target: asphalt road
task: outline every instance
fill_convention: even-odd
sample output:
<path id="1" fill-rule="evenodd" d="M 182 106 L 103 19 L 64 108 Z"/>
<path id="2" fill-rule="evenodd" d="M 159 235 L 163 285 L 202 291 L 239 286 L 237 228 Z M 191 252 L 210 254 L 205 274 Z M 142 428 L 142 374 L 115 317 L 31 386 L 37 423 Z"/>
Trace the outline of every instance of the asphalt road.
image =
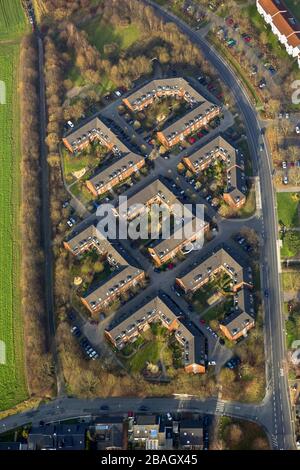
<path id="1" fill-rule="evenodd" d="M 281 291 L 279 276 L 277 250 L 277 220 L 274 189 L 272 181 L 272 173 L 270 153 L 267 142 L 264 142 L 264 152 L 259 152 L 259 145 L 264 139 L 261 132 L 261 127 L 256 110 L 249 100 L 241 82 L 230 67 L 209 44 L 206 40 L 176 16 L 149 0 L 143 0 L 154 8 L 165 20 L 172 21 L 189 36 L 193 43 L 199 47 L 204 55 L 216 69 L 233 94 L 247 128 L 247 135 L 253 161 L 254 171 L 260 178 L 264 232 L 264 241 L 262 249 L 263 276 L 262 280 L 263 288 L 269 289 L 269 298 L 265 300 L 265 326 L 267 372 L 271 396 L 266 405 L 272 411 L 267 415 L 269 420 L 266 424 L 272 435 L 273 447 L 281 449 L 290 449 L 295 448 L 289 397 L 287 375 L 284 365 L 286 351 L 285 346 Z"/>

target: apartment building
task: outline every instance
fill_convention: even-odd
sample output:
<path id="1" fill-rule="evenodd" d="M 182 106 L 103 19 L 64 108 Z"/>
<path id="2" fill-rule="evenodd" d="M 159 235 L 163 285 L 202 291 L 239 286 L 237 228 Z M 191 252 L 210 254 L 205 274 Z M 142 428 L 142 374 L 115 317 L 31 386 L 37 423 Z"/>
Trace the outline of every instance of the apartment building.
<path id="1" fill-rule="evenodd" d="M 163 206 L 171 214 L 175 214 L 180 215 L 175 222 L 169 237 L 165 239 L 160 238 L 156 239 L 148 250 L 156 266 L 160 266 L 175 257 L 179 251 L 184 251 L 186 246 L 199 240 L 203 240 L 205 234 L 209 229 L 209 225 L 206 221 L 197 219 L 190 213 L 190 219 L 182 226 L 182 216 L 187 214 L 182 204 L 170 190 L 164 185 L 160 179 L 157 179 L 127 200 L 127 204 L 126 208 L 120 206 L 117 210 L 118 215 L 126 218 L 129 222 L 141 215 L 150 209 L 153 204 Z M 176 225 L 177 222 L 181 222 L 179 226 Z"/>
<path id="2" fill-rule="evenodd" d="M 240 337 L 246 335 L 247 331 L 255 326 L 255 320 L 254 299 L 250 289 L 253 287 L 252 269 L 235 260 L 223 247 L 215 253 L 201 262 L 198 266 L 181 278 L 176 278 L 176 284 L 183 289 L 185 293 L 194 293 L 213 278 L 217 274 L 223 272 L 227 274 L 232 280 L 233 305 L 230 314 L 224 318 L 219 327 L 230 340 L 235 341 Z"/>
<path id="3" fill-rule="evenodd" d="M 136 285 L 145 278 L 145 273 L 140 269 L 130 265 L 120 253 L 114 248 L 103 234 L 98 230 L 96 226 L 91 225 L 78 234 L 72 235 L 64 242 L 64 247 L 71 252 L 74 256 L 79 257 L 86 252 L 94 249 L 98 252 L 100 256 L 106 259 L 111 267 L 112 271 L 110 275 L 96 286 L 92 286 L 90 290 L 83 296 L 81 297 L 81 301 L 92 314 L 98 313 L 102 309 L 106 307 L 118 297 Z"/>
<path id="4" fill-rule="evenodd" d="M 123 182 L 145 165 L 145 158 L 134 153 L 131 152 L 126 155 L 113 163 L 109 166 L 99 172 L 86 182 L 86 186 L 95 197 L 104 194 Z"/>
<path id="5" fill-rule="evenodd" d="M 95 140 L 99 141 L 99 143 L 117 155 L 121 155 L 123 153 L 129 153 L 129 150 L 119 139 L 101 120 L 99 116 L 97 116 L 92 118 L 69 133 L 62 139 L 64 144 L 70 152 L 75 154 L 80 152 L 91 144 Z"/>
<path id="6" fill-rule="evenodd" d="M 157 100 L 167 97 L 171 97 L 186 101 L 192 105 L 194 105 L 203 100 L 203 98 L 195 89 L 191 87 L 187 81 L 182 78 L 164 78 L 166 79 L 153 80 L 143 86 L 134 92 L 129 96 L 123 99 L 123 103 L 133 112 L 138 112 L 149 106 Z"/>
<path id="7" fill-rule="evenodd" d="M 164 97 L 169 96 L 186 101 L 190 105 L 191 109 L 181 118 L 177 120 L 161 131 L 157 132 L 157 136 L 160 142 L 167 148 L 171 148 L 192 133 L 205 126 L 213 119 L 220 114 L 221 110 L 219 106 L 215 105 L 207 100 L 201 95 L 182 78 L 166 78 L 168 79 L 154 80 L 139 89 L 123 100 L 124 104 L 132 111 L 137 112 L 146 108 L 156 101 Z"/>
<path id="8" fill-rule="evenodd" d="M 176 312 L 159 297 L 156 297 L 124 320 L 114 325 L 105 331 L 106 338 L 120 351 L 126 344 L 134 341 L 138 336 L 149 328 L 151 323 L 159 321 L 167 329 L 174 332 L 176 338 L 183 348 L 183 361 L 186 372 L 191 373 L 205 373 L 205 339 L 201 332 L 190 322 L 185 319 L 180 312 Z"/>
<path id="9" fill-rule="evenodd" d="M 218 106 L 208 101 L 203 98 L 203 102 L 176 121 L 157 133 L 157 137 L 163 146 L 169 149 L 178 144 L 191 134 L 204 127 L 221 113 L 221 108 Z"/>
<path id="10" fill-rule="evenodd" d="M 289 55 L 297 59 L 299 68 L 300 68 L 300 25 L 295 17 L 286 6 L 284 0 L 256 0 L 257 10 L 264 19 L 266 23 L 270 25 L 273 33 L 277 36 L 279 40 L 284 46 Z"/>
<path id="11" fill-rule="evenodd" d="M 176 197 L 162 182 L 159 178 L 158 178 L 141 190 L 136 193 L 131 197 L 127 201 L 127 209 L 125 214 L 125 210 L 124 206 L 120 205 L 117 209 L 117 214 L 121 217 L 125 217 L 128 221 L 132 220 L 142 214 L 150 208 L 153 204 L 157 204 L 165 207 L 171 212 L 174 205 L 176 204 L 180 204 Z"/>
<path id="12" fill-rule="evenodd" d="M 159 239 L 154 242 L 152 247 L 147 248 L 156 266 L 158 267 L 171 260 L 180 252 L 186 254 L 194 249 L 202 248 L 205 233 L 209 232 L 209 223 L 204 220 L 198 220 L 196 225 L 196 219 L 194 218 L 185 225 L 174 230 L 170 237 L 166 239 Z M 196 245 L 200 243 L 199 247 Z"/>
<path id="13" fill-rule="evenodd" d="M 239 208 L 245 203 L 246 199 L 245 195 L 247 190 L 246 183 L 245 167 L 244 156 L 220 135 L 210 141 L 201 148 L 192 154 L 183 158 L 182 160 L 185 166 L 193 173 L 199 176 L 205 169 L 214 164 L 216 160 L 220 160 L 224 162 L 227 181 L 227 185 L 223 195 L 224 200 L 232 207 Z"/>

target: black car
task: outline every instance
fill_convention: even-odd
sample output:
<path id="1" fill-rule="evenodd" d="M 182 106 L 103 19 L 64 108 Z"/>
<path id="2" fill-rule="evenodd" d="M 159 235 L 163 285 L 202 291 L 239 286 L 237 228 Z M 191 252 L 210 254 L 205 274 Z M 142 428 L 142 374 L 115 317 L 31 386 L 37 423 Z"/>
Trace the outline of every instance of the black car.
<path id="1" fill-rule="evenodd" d="M 144 405 L 143 405 L 141 406 L 140 406 L 139 410 L 142 411 L 147 411 L 148 409 L 149 408 Z"/>
<path id="2" fill-rule="evenodd" d="M 107 405 L 103 405 L 99 408 L 104 411 L 105 411 L 109 410 L 109 406 Z"/>

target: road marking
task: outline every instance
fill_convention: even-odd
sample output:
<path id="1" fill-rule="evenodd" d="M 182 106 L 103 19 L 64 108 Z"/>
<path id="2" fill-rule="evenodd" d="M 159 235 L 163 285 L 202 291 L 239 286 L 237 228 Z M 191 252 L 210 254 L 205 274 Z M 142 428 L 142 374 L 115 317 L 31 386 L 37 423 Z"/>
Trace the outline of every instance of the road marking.
<path id="1" fill-rule="evenodd" d="M 278 447 L 278 441 L 277 436 L 273 435 L 272 434 L 271 441 L 272 439 L 272 443 L 274 447 Z"/>
<path id="2" fill-rule="evenodd" d="M 225 402 L 221 400 L 218 400 L 216 406 L 216 412 L 221 413 L 223 413 L 225 405 Z"/>

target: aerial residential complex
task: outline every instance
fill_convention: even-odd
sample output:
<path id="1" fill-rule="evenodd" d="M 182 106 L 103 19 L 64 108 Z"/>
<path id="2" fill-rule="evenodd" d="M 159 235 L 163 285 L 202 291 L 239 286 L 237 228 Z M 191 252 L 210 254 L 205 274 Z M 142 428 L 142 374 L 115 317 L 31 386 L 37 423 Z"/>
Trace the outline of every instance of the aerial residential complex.
<path id="1" fill-rule="evenodd" d="M 78 234 L 69 236 L 71 237 L 64 243 L 65 248 L 69 250 L 74 256 L 79 257 L 86 252 L 92 250 L 96 250 L 102 257 L 106 259 L 111 266 L 113 270 L 109 277 L 102 282 L 97 286 L 93 286 L 86 295 L 81 297 L 81 301 L 92 314 L 99 312 L 119 296 L 127 291 L 145 278 L 145 273 L 140 269 L 130 265 L 100 232 L 95 225 L 91 225 Z"/>
<path id="2" fill-rule="evenodd" d="M 207 283 L 217 274 L 223 272 L 227 274 L 232 280 L 232 291 L 234 295 L 233 310 L 229 315 L 225 317 L 220 326 L 221 329 L 228 339 L 232 340 L 236 340 L 247 333 L 255 324 L 255 316 L 253 296 L 251 290 L 253 286 L 252 271 L 250 267 L 244 266 L 235 260 L 225 249 L 222 248 L 213 254 L 184 276 L 180 278 L 176 278 L 176 283 L 182 288 L 185 293 L 194 293 Z"/>
<path id="3" fill-rule="evenodd" d="M 221 136 L 217 136 L 212 140 L 195 152 L 188 156 L 183 158 L 183 163 L 187 166 L 190 171 L 196 175 L 200 175 L 205 169 L 214 164 L 214 162 L 218 159 L 224 162 L 227 179 L 227 188 L 223 195 L 224 200 L 231 206 L 237 208 L 241 207 L 245 203 L 246 199 L 245 194 L 247 190 L 246 183 L 244 160 L 243 155 L 231 145 Z"/>
<path id="4" fill-rule="evenodd" d="M 154 322 L 160 321 L 164 327 L 173 332 L 177 341 L 183 346 L 183 359 L 186 372 L 201 373 L 205 373 L 205 339 L 203 335 L 192 322 L 187 321 L 181 313 L 176 313 L 170 309 L 160 297 L 156 297 L 124 320 L 119 323 L 111 329 L 106 330 L 106 335 L 116 348 L 121 350 L 128 342 L 132 342 L 143 332 L 148 329 L 150 324 Z"/>
<path id="5" fill-rule="evenodd" d="M 124 215 L 122 204 L 116 211 L 119 216 L 127 218 L 129 221 L 134 219 L 146 210 L 150 210 L 151 206 L 155 204 L 162 206 L 168 210 L 170 214 L 176 214 L 180 216 L 177 221 L 181 220 L 184 215 L 188 215 L 184 211 L 184 206 L 170 190 L 164 185 L 160 179 L 157 179 L 127 200 L 127 211 Z M 153 245 L 148 250 L 153 259 L 154 263 L 159 266 L 174 258 L 179 251 L 184 250 L 185 246 L 199 239 L 203 239 L 204 234 L 209 230 L 209 224 L 203 220 L 197 219 L 190 213 L 190 218 L 183 228 L 175 225 L 169 238 L 163 240 L 158 238 Z"/>
<path id="6" fill-rule="evenodd" d="M 279 0 L 256 0 L 257 9 L 258 11 L 264 19 L 266 23 L 270 25 L 273 33 L 277 36 L 280 42 L 285 46 L 287 53 L 293 57 L 297 58 L 299 69 L 300 67 L 300 25 L 295 17 L 287 8 L 283 1 Z"/>

